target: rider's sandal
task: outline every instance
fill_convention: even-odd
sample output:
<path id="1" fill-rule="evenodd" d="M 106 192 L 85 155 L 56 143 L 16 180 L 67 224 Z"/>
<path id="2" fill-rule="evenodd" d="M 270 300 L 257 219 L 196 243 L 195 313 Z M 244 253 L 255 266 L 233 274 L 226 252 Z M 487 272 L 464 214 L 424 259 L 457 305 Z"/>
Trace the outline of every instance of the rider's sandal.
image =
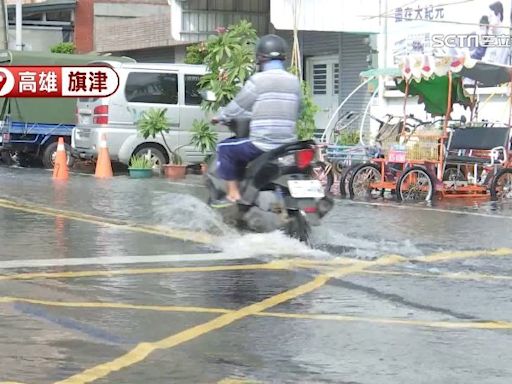
<path id="1" fill-rule="evenodd" d="M 224 199 L 217 200 L 212 202 L 210 205 L 213 208 L 219 209 L 223 208 L 227 208 L 233 206 L 237 204 L 237 202 L 235 201 L 230 200 L 226 198 L 222 198 Z"/>

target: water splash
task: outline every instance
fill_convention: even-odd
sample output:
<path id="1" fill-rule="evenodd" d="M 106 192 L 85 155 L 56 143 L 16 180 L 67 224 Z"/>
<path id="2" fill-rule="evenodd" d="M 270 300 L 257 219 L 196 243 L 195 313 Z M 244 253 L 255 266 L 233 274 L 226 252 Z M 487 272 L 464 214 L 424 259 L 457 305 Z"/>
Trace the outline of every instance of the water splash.
<path id="1" fill-rule="evenodd" d="M 411 256 L 420 256 L 425 253 L 420 249 L 410 240 L 405 240 L 401 242 L 386 240 L 382 240 L 374 241 L 366 237 L 357 237 L 353 235 L 344 234 L 332 228 L 323 226 L 321 231 L 316 231 L 314 239 L 321 249 L 328 250 L 332 253 L 341 254 L 346 257 L 351 257 L 364 260 L 371 260 L 382 256 L 385 254 L 397 254 Z M 339 252 L 334 251 L 342 249 Z"/>
<path id="2" fill-rule="evenodd" d="M 313 249 L 296 239 L 292 238 L 280 231 L 276 231 L 269 233 L 262 234 L 256 233 L 250 233 L 234 236 L 226 236 L 220 239 L 216 246 L 222 249 L 224 253 L 235 255 L 243 254 L 252 257 L 290 257 L 290 256 L 302 258 L 332 258 L 330 254 L 321 250 Z"/>
<path id="3" fill-rule="evenodd" d="M 170 193 L 163 194 L 153 199 L 154 220 L 160 224 L 175 228 L 186 229 L 206 232 L 221 236 L 237 235 L 237 231 L 224 223 L 220 214 L 196 197 L 189 195 Z"/>

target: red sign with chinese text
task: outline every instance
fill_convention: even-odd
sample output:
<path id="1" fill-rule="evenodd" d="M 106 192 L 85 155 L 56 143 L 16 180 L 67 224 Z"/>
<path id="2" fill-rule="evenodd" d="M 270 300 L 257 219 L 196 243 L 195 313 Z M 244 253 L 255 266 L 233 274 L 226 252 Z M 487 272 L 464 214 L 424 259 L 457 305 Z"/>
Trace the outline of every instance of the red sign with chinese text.
<path id="1" fill-rule="evenodd" d="M 104 97 L 109 96 L 116 92 L 119 85 L 119 78 L 117 74 L 111 67 L 105 66 L 17 66 L 11 66 L 7 67 L 0 67 L 0 97 Z"/>

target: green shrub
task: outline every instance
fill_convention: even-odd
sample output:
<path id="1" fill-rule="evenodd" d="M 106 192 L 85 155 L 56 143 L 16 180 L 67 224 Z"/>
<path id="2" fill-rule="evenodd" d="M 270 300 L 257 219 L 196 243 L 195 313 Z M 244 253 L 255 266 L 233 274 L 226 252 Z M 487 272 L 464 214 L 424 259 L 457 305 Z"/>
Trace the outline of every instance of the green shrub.
<path id="1" fill-rule="evenodd" d="M 72 54 L 74 54 L 76 50 L 74 43 L 70 42 L 63 42 L 54 46 L 50 49 L 52 53 Z"/>
<path id="2" fill-rule="evenodd" d="M 214 152 L 216 148 L 218 137 L 217 133 L 210 124 L 203 120 L 199 121 L 194 119 L 192 131 L 191 144 L 195 146 L 204 155 L 208 152 Z"/>
<path id="3" fill-rule="evenodd" d="M 142 155 L 135 155 L 131 157 L 130 162 L 130 168 L 137 169 L 152 169 L 153 165 L 153 164 L 146 156 Z"/>
<path id="4" fill-rule="evenodd" d="M 158 135 L 160 135 L 168 151 L 171 155 L 171 164 L 180 165 L 184 162 L 178 152 L 178 149 L 184 146 L 177 147 L 173 151 L 168 144 L 164 134 L 170 132 L 170 123 L 166 115 L 167 110 L 164 108 L 161 109 L 151 108 L 143 112 L 140 118 L 137 122 L 138 130 L 145 140 L 152 136 L 154 138 Z"/>

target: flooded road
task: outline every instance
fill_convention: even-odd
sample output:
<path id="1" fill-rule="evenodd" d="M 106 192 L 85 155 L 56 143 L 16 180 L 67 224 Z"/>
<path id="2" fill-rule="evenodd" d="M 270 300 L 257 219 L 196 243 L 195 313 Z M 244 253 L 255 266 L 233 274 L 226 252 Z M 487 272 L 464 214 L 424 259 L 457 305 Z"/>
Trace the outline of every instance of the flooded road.
<path id="1" fill-rule="evenodd" d="M 512 331 L 512 206 L 484 202 L 437 202 L 433 207 L 401 205 L 386 201 L 358 202 L 340 201 L 315 233 L 313 250 L 281 234 L 240 234 L 228 227 L 203 202 L 206 194 L 193 176 L 178 184 L 163 179 L 133 180 L 123 176 L 101 181 L 85 175 L 72 175 L 68 183 L 53 183 L 49 171 L 0 167 L 0 355 L 0 383 L 44 384 L 49 383 L 373 383 L 510 383 Z"/>

